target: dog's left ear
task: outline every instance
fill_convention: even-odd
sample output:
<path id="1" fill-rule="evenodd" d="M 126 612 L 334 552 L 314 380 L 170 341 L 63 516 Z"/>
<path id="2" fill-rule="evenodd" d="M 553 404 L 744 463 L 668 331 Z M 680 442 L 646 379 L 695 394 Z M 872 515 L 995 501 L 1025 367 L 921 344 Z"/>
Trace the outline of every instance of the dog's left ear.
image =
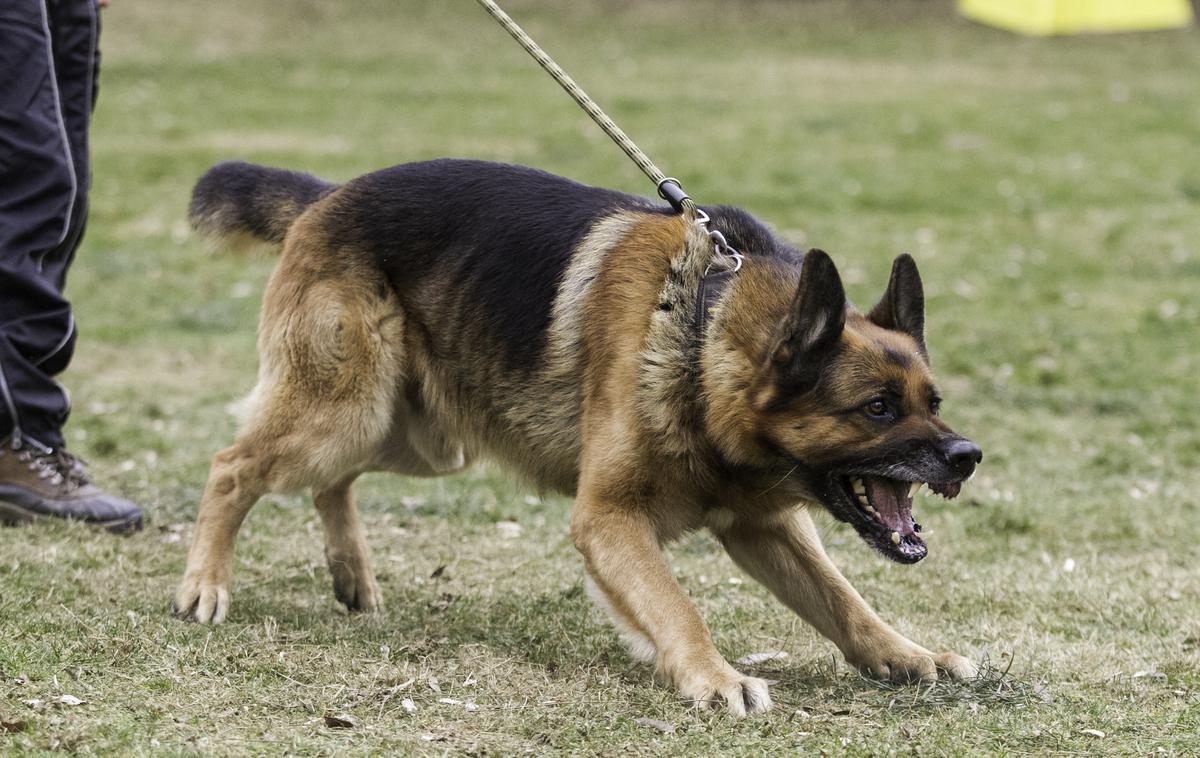
<path id="1" fill-rule="evenodd" d="M 922 356 L 928 361 L 928 355 L 924 337 L 924 294 L 922 282 L 914 259 L 908 253 L 895 257 L 887 290 L 879 302 L 867 315 L 870 321 L 883 328 L 902 332 L 909 335 L 915 341 Z"/>

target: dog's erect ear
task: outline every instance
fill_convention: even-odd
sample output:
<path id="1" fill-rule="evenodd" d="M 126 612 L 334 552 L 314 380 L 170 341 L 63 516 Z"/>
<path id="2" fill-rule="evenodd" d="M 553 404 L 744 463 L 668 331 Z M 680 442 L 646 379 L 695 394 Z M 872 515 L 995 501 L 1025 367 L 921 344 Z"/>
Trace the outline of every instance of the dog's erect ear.
<path id="1" fill-rule="evenodd" d="M 922 282 L 914 259 L 908 253 L 895 257 L 888 286 L 884 296 L 868 315 L 870 321 L 883 328 L 902 332 L 909 335 L 915 341 L 922 356 L 928 361 L 928 356 L 924 335 L 924 294 Z"/>
<path id="2" fill-rule="evenodd" d="M 800 281 L 781 331 L 781 336 L 771 357 L 781 387 L 788 395 L 807 391 L 815 385 L 822 365 L 837 345 L 845 325 L 846 298 L 842 281 L 832 260 L 824 251 L 813 249 L 806 254 L 802 264 Z"/>

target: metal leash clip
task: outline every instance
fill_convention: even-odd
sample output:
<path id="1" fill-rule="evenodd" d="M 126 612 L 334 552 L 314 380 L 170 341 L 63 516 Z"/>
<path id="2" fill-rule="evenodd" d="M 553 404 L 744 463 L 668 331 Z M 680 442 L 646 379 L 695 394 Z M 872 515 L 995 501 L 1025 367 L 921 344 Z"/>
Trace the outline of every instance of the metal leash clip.
<path id="1" fill-rule="evenodd" d="M 710 228 L 710 217 L 692 202 L 690 197 L 685 193 L 679 181 L 672 177 L 667 177 L 658 182 L 657 188 L 659 196 L 668 201 L 677 212 L 684 213 L 689 210 L 694 214 L 694 223 L 702 228 L 714 244 L 714 261 L 708 265 L 705 271 L 706 276 L 715 265 L 727 270 L 732 266 L 731 274 L 740 270 L 744 259 L 743 255 L 731 247 L 721 232 Z"/>
<path id="2" fill-rule="evenodd" d="M 714 259 L 706 268 L 703 275 L 707 276 L 714 266 L 726 269 L 728 273 L 737 273 L 743 265 L 744 257 L 741 253 L 730 246 L 722 232 L 709 228 L 710 218 L 702 209 L 696 207 L 695 211 L 696 217 L 694 223 L 702 228 L 708 235 L 714 246 Z"/>

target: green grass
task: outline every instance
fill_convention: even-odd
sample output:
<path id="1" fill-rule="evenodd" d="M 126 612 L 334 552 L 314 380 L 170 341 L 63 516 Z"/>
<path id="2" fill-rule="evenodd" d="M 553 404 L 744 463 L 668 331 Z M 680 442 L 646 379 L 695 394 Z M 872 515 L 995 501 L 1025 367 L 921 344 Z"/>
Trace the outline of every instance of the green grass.
<path id="1" fill-rule="evenodd" d="M 254 382 L 254 320 L 271 261 L 211 255 L 185 229 L 189 186 L 210 163 L 234 156 L 344 179 L 392 163 L 452 154 L 526 163 L 595 184 L 648 193 L 643 177 L 473 2 L 116 2 L 107 12 L 90 230 L 68 285 L 83 335 L 67 382 L 77 405 L 67 437 L 106 485 L 147 505 L 149 529 L 125 540 L 62 524 L 0 531 L 0 719 L 25 730 L 0 734 L 0 751 L 159 754 L 514 754 L 1045 753 L 1196 754 L 1200 747 L 1200 419 L 1196 401 L 1200 307 L 1200 46 L 1196 31 L 1031 41 L 959 21 L 947 2 L 510 2 L 510 10 L 693 197 L 745 206 L 798 243 L 830 250 L 860 305 L 878 297 L 894 253 L 916 255 L 927 283 L 931 348 L 946 394 L 945 416 L 987 450 L 980 474 L 956 504 L 923 503 L 921 521 L 934 531 L 929 559 L 910 569 L 883 562 L 841 526 L 825 526 L 830 553 L 882 616 L 919 642 L 986 660 L 988 676 L 972 685 L 892 688 L 858 678 L 823 640 L 742 575 L 707 536 L 694 535 L 672 549 L 668 559 L 731 659 L 766 649 L 790 654 L 753 670 L 777 681 L 773 714 L 743 721 L 688 709 L 626 654 L 581 593 L 581 563 L 567 539 L 568 500 L 533 497 L 489 468 L 435 482 L 369 477 L 358 490 L 388 609 L 371 617 L 348 617 L 332 599 L 317 520 L 307 498 L 268 498 L 253 511 L 239 541 L 231 620 L 217 629 L 179 623 L 167 614 L 209 459 L 234 433 L 226 407 Z M 323 715 L 348 715 L 355 728 L 327 728 Z M 642 717 L 672 723 L 670 735 L 635 722 Z M 518 521 L 522 534 L 507 539 L 495 524 Z"/>

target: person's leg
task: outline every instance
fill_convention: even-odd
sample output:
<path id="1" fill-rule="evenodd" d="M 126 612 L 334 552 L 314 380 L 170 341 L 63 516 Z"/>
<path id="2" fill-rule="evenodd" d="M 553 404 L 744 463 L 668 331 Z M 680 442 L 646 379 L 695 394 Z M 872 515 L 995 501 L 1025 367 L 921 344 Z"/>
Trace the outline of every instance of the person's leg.
<path id="1" fill-rule="evenodd" d="M 54 378 L 71 361 L 76 333 L 70 306 L 62 293 L 68 268 L 81 239 L 86 218 L 89 169 L 87 134 L 96 89 L 98 20 L 94 0 L 10 0 L 0 7 L 0 441 L 0 521 L 22 521 L 48 516 L 76 518 L 123 530 L 140 524 L 140 512 L 134 505 L 104 494 L 89 485 L 81 463 L 63 451 L 62 429 L 70 409 L 66 391 Z"/>
<path id="2" fill-rule="evenodd" d="M 71 57 L 67 50 L 55 50 L 51 24 L 54 16 L 44 0 L 15 0 L 0 7 L 0 401 L 0 436 L 12 435 L 14 444 L 28 442 L 51 448 L 62 446 L 61 428 L 69 409 L 67 393 L 52 379 L 52 368 L 62 370 L 73 346 L 73 324 L 69 305 L 61 294 L 60 283 L 65 273 L 64 251 L 77 241 L 83 208 L 75 208 L 86 189 L 86 176 L 79 176 L 77 164 L 86 172 L 86 156 L 77 161 L 73 153 L 57 75 L 56 56 Z"/>

